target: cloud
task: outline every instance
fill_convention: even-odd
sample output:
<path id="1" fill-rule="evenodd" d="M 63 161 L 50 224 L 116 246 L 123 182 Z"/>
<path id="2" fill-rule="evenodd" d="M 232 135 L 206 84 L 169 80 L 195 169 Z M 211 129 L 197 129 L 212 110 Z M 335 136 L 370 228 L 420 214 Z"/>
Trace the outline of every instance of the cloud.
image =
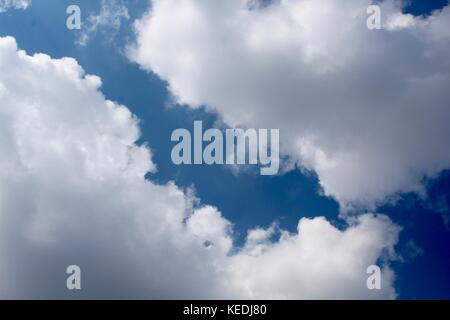
<path id="1" fill-rule="evenodd" d="M 243 297 L 278 299 L 293 298 L 322 299 L 328 297 L 343 299 L 362 297 L 367 297 L 366 281 L 367 277 L 366 270 L 369 261 L 376 262 L 384 253 L 386 258 L 391 258 L 395 255 L 392 245 L 397 242 L 398 227 L 393 225 L 387 217 L 382 216 L 376 217 L 369 215 L 365 215 L 358 218 L 356 222 L 343 232 L 333 226 L 323 217 L 311 219 L 302 218 L 298 225 L 298 234 L 292 235 L 283 232 L 279 241 L 275 245 L 267 239 L 256 243 L 249 238 L 242 252 L 232 258 L 230 285 L 234 290 L 242 292 Z M 383 269 L 382 292 L 372 292 L 376 298 L 395 298 L 395 290 L 383 286 L 393 282 L 395 276 L 390 269 Z M 283 287 L 282 291 L 272 290 L 277 287 Z"/>
<path id="2" fill-rule="evenodd" d="M 129 20 L 129 15 L 128 10 L 123 1 L 124 0 L 102 0 L 99 15 L 91 15 L 87 18 L 87 22 L 83 24 L 81 32 L 78 41 L 79 45 L 85 46 L 93 35 L 100 32 L 108 39 L 113 39 L 121 27 L 123 21 Z"/>
<path id="3" fill-rule="evenodd" d="M 338 200 L 343 210 L 373 208 L 403 192 L 415 192 L 424 196 L 423 177 L 432 178 L 450 166 L 450 150 L 448 146 L 450 111 L 449 105 L 450 97 L 450 6 L 427 17 L 415 17 L 402 13 L 397 1 L 386 0 L 381 3 L 383 30 L 370 30 L 366 27 L 368 0 L 333 1 L 329 0 L 293 0 L 275 1 L 260 7 L 246 0 L 232 0 L 218 3 L 195 0 L 153 0 L 150 11 L 135 23 L 136 43 L 129 48 L 129 56 L 144 69 L 155 73 L 165 80 L 176 101 L 194 108 L 204 105 L 219 114 L 228 125 L 262 128 L 281 128 L 282 152 L 302 167 L 317 172 L 324 193 Z"/>
<path id="4" fill-rule="evenodd" d="M 7 10 L 12 9 L 27 9 L 31 4 L 31 0 L 0 0 L 0 13 L 6 12 Z"/>
<path id="5" fill-rule="evenodd" d="M 249 230 L 248 240 L 242 249 L 233 245 L 233 225 L 214 207 L 200 204 L 189 191 L 182 190 L 172 183 L 158 185 L 144 178 L 147 172 L 156 171 L 148 146 L 135 144 L 139 137 L 139 122 L 126 107 L 106 99 L 99 89 L 102 82 L 98 77 L 86 74 L 76 60 L 70 58 L 54 59 L 44 54 L 29 55 L 18 49 L 14 37 L 0 38 L 0 189 L 0 298 L 360 298 L 395 298 L 394 275 L 388 264 L 397 257 L 394 250 L 400 229 L 385 216 L 365 215 L 347 222 L 346 228 L 339 229 L 323 218 L 301 219 L 297 232 L 290 234 L 277 228 Z M 376 263 L 382 265 L 382 290 L 369 291 L 366 287 L 366 267 Z M 65 288 L 67 265 L 80 265 L 82 272 L 82 290 L 76 293 Z"/>

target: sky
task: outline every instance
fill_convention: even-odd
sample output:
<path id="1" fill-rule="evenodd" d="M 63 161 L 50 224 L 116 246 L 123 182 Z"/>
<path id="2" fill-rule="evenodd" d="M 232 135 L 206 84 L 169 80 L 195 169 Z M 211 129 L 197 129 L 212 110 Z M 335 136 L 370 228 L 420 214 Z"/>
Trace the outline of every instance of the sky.
<path id="1" fill-rule="evenodd" d="M 393 1 L 380 1 L 384 30 L 369 30 L 365 27 L 367 0 L 350 0 L 346 2 L 294 0 L 280 2 L 263 1 L 246 8 L 243 0 L 210 3 L 196 0 L 61 1 L 43 0 L 0 2 L 0 150 L 0 243 L 0 298 L 191 298 L 346 299 L 450 299 L 450 191 L 449 106 L 450 62 L 450 11 L 445 0 L 413 0 L 401 7 Z M 279 175 L 262 177 L 255 168 L 222 166 L 176 166 L 171 160 L 171 133 L 178 128 L 192 129 L 194 120 L 202 120 L 205 128 L 279 128 L 283 164 Z M 65 288 L 66 268 L 70 263 L 81 266 L 83 289 L 76 293 Z M 374 263 L 382 267 L 382 290 L 366 289 L 366 268 Z M 82 29 L 68 30 L 66 8 L 74 3 L 81 8 Z"/>

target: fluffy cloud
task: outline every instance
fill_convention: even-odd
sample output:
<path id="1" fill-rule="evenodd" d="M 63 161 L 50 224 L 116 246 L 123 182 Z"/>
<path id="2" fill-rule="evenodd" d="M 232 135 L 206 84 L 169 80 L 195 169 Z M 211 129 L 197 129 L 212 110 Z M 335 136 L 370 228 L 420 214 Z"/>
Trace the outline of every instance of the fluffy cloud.
<path id="1" fill-rule="evenodd" d="M 380 30 L 370 30 L 366 27 L 368 0 L 335 1 L 331 0 L 282 0 L 263 5 L 260 1 L 237 0 L 223 1 L 177 0 L 153 0 L 151 10 L 135 23 L 137 39 L 129 51 L 130 57 L 146 70 L 154 72 L 167 82 L 171 91 L 180 104 L 186 104 L 194 108 L 203 105 L 219 113 L 230 126 L 281 128 L 282 151 L 300 165 L 317 173 L 325 194 L 335 197 L 344 208 L 373 208 L 400 192 L 414 192 L 424 195 L 422 180 L 424 176 L 433 177 L 450 165 L 450 150 L 448 146 L 450 111 L 450 32 L 450 6 L 425 18 L 402 14 L 398 1 L 387 0 L 380 3 L 384 28 Z"/>
<path id="2" fill-rule="evenodd" d="M 300 220 L 297 234 L 289 235 L 283 232 L 279 242 L 273 244 L 266 237 L 256 242 L 248 239 L 243 251 L 232 257 L 233 261 L 230 267 L 229 284 L 232 288 L 232 292 L 239 292 L 242 297 L 280 299 L 293 298 L 321 299 L 331 297 L 342 299 L 361 297 L 367 297 L 366 274 L 367 262 L 376 261 L 381 258 L 390 258 L 394 257 L 393 245 L 397 240 L 398 227 L 394 226 L 388 218 L 381 216 L 376 218 L 370 215 L 366 215 L 358 218 L 356 223 L 344 231 L 340 231 L 330 224 L 325 218 L 305 219 Z M 377 292 L 371 292 L 373 298 L 395 298 L 395 291 L 391 288 L 382 286 L 382 290 Z M 393 283 L 394 275 L 392 271 L 385 268 L 383 272 L 382 283 L 386 284 Z M 278 287 L 284 290 L 272 290 Z"/>
<path id="3" fill-rule="evenodd" d="M 287 298 L 395 298 L 394 276 L 388 264 L 394 258 L 399 228 L 384 216 L 365 215 L 350 221 L 345 229 L 338 229 L 323 218 L 301 219 L 297 233 L 291 234 L 275 228 L 251 230 L 244 248 L 237 248 L 233 245 L 232 224 L 211 206 L 198 206 L 196 199 L 173 184 L 158 185 L 144 178 L 146 172 L 155 170 L 149 147 L 136 145 L 139 134 L 138 121 L 126 107 L 107 100 L 99 90 L 101 81 L 98 77 L 87 75 L 73 58 L 53 59 L 43 54 L 28 55 L 18 49 L 14 38 L 0 38 L 0 221 L 0 298 L 11 298 Z M 65 289 L 66 267 L 73 264 L 80 265 L 82 272 L 82 292 L 72 292 Z M 382 265 L 382 290 L 369 291 L 366 287 L 366 267 L 375 263 Z"/>
<path id="4" fill-rule="evenodd" d="M 4 12 L 10 9 L 26 9 L 31 4 L 31 0 L 0 0 L 0 13 Z"/>

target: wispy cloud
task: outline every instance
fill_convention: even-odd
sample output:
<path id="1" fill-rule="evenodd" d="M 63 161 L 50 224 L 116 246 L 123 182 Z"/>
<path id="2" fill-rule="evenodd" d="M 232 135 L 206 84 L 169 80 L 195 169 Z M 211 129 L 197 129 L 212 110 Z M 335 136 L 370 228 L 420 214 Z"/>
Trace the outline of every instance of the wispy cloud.
<path id="1" fill-rule="evenodd" d="M 99 32 L 108 40 L 111 41 L 120 29 L 123 21 L 130 19 L 128 10 L 123 0 L 102 0 L 99 15 L 91 15 L 87 18 L 87 22 L 82 26 L 81 33 L 77 41 L 80 46 L 86 46 L 92 36 Z"/>
<path id="2" fill-rule="evenodd" d="M 28 8 L 31 4 L 31 0 L 0 0 L 0 13 L 5 12 L 10 9 L 24 9 Z"/>

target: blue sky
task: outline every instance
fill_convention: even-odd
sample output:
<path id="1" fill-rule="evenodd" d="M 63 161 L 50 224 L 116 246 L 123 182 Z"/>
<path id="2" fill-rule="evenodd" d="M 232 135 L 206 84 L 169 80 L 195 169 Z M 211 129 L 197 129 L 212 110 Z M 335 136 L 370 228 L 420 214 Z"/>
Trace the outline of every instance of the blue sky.
<path id="1" fill-rule="evenodd" d="M 331 197 L 323 196 L 317 175 L 312 171 L 293 170 L 286 174 L 272 177 L 261 176 L 253 172 L 235 174 L 229 168 L 218 166 L 175 166 L 169 158 L 173 144 L 170 140 L 170 133 L 177 128 L 192 128 L 193 120 L 201 120 L 211 128 L 221 117 L 202 108 L 194 110 L 184 106 L 174 106 L 165 82 L 155 74 L 146 72 L 126 57 L 123 49 L 134 40 L 131 23 L 149 8 L 146 0 L 134 0 L 126 1 L 131 19 L 124 22 L 116 35 L 110 40 L 100 32 L 93 35 L 85 47 L 76 43 L 79 33 L 64 28 L 67 16 L 64 9 L 71 4 L 78 4 L 82 10 L 82 19 L 99 11 L 101 1 L 71 1 L 37 0 L 26 10 L 12 10 L 0 15 L 0 36 L 9 35 L 15 37 L 20 48 L 26 50 L 28 54 L 43 52 L 54 58 L 69 56 L 74 57 L 87 73 L 100 76 L 103 82 L 101 90 L 107 98 L 125 105 L 141 120 L 139 124 L 142 134 L 138 143 L 149 143 L 158 171 L 147 176 L 160 185 L 172 181 L 182 188 L 194 186 L 197 195 L 203 203 L 219 208 L 223 216 L 233 223 L 236 243 L 243 246 L 247 230 L 258 226 L 267 228 L 276 220 L 281 228 L 295 233 L 299 218 L 323 216 L 341 228 L 343 223 L 339 216 L 339 203 Z M 404 229 L 400 232 L 400 240 L 396 247 L 398 253 L 403 256 L 403 261 L 394 262 L 392 267 L 396 275 L 395 286 L 399 299 L 450 299 L 450 224 L 444 217 L 450 214 L 444 203 L 450 203 L 450 174 L 444 172 L 439 177 L 425 181 L 430 196 L 425 200 L 411 193 L 402 194 L 398 202 L 381 206 L 377 211 L 387 215 Z M 416 15 L 429 14 L 432 10 L 441 8 L 447 1 L 412 0 L 406 11 Z"/>

